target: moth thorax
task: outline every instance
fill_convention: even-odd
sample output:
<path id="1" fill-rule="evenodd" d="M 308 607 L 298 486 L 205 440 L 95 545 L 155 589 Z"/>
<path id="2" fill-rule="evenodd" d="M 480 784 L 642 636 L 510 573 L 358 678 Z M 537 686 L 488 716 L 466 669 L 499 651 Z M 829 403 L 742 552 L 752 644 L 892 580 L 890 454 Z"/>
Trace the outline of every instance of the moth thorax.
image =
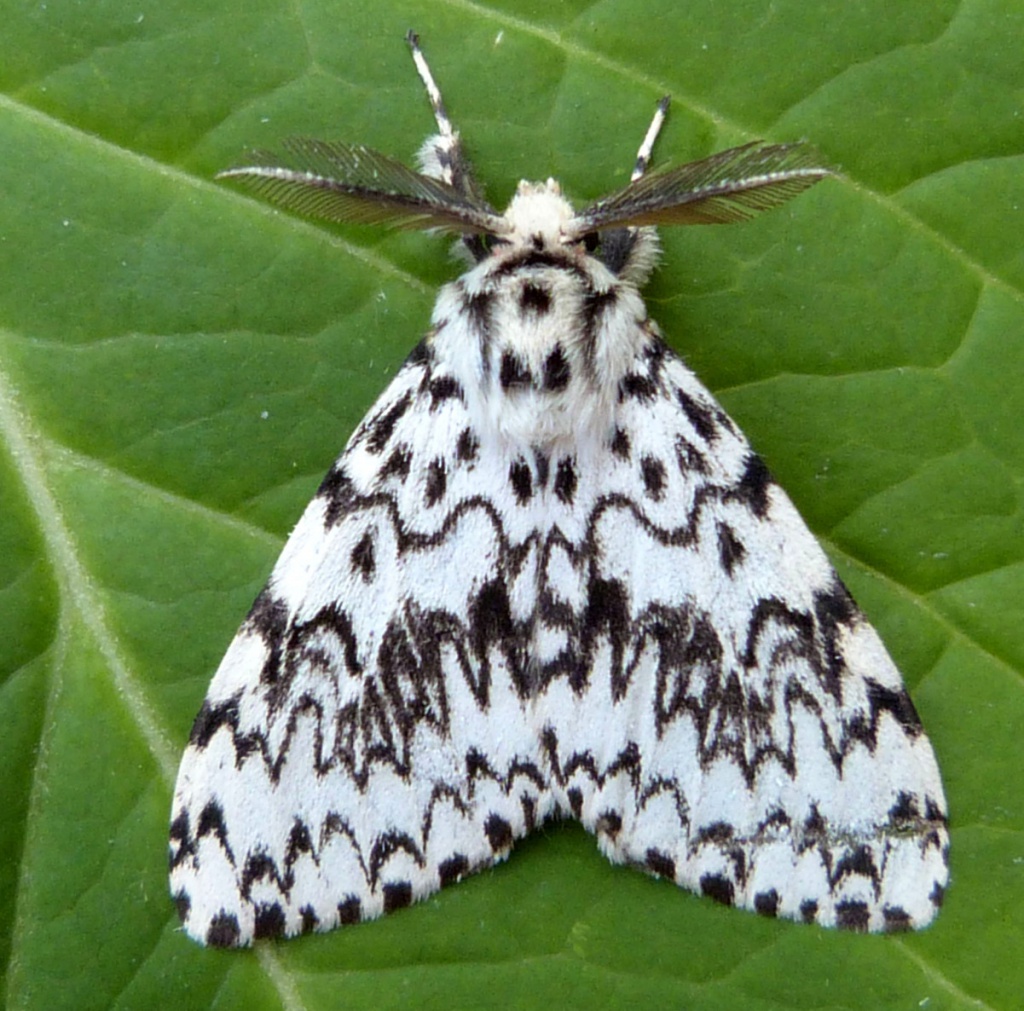
<path id="1" fill-rule="evenodd" d="M 646 314 L 633 285 L 619 281 L 601 264 L 576 248 L 537 253 L 513 245 L 505 247 L 455 285 L 464 336 L 470 336 L 476 362 L 465 388 L 478 398 L 481 412 L 495 432 L 526 447 L 543 447 L 562 440 L 580 440 L 590 430 L 599 440 L 614 427 L 614 412 L 620 382 L 646 338 L 641 326 Z M 467 365 L 462 344 L 461 362 Z"/>

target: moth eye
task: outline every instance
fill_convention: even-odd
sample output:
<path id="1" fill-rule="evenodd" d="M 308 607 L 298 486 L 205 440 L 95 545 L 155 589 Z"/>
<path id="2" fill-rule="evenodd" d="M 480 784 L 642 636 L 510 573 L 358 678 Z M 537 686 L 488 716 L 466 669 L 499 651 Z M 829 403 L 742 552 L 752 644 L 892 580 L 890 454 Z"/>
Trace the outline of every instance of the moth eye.
<path id="1" fill-rule="evenodd" d="M 462 240 L 466 245 L 475 260 L 481 262 L 494 254 L 496 248 L 509 245 L 508 240 L 489 234 L 481 234 L 483 235 L 464 236 Z"/>
<path id="2" fill-rule="evenodd" d="M 586 234 L 583 238 L 584 247 L 588 253 L 593 254 L 600 248 L 601 243 L 600 234 L 595 231 Z"/>

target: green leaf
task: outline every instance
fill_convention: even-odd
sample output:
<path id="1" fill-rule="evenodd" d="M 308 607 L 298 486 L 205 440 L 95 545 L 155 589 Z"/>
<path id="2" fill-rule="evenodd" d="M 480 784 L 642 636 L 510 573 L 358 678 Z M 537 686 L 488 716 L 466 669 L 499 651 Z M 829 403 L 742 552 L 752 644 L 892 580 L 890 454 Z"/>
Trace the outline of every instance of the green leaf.
<path id="1" fill-rule="evenodd" d="M 809 4 L 786 0 L 441 3 L 195 0 L 108 4 L 6 3 L 0 46 L 0 537 L 0 761 L 0 954 L 7 1006 L 32 1008 L 385 1007 L 1017 1008 L 1024 989 L 1024 778 L 1021 774 L 1024 650 L 1024 243 L 1024 9 L 1014 1 Z M 558 177 L 579 205 L 622 186 L 658 96 L 674 96 L 657 161 L 678 164 L 751 139 L 809 140 L 846 174 L 747 226 L 666 231 L 664 264 L 646 295 L 664 331 L 751 437 L 824 543 L 901 666 L 939 756 L 952 811 L 952 879 L 945 909 L 931 930 L 903 937 L 854 937 L 741 914 L 606 862 L 576 826 L 548 824 L 500 866 L 386 920 L 243 953 L 206 952 L 180 933 L 166 886 L 167 816 L 176 763 L 211 674 L 300 511 L 350 432 L 427 325 L 434 288 L 457 273 L 442 239 L 318 227 L 279 213 L 211 180 L 244 152 L 299 134 L 363 143 L 408 162 L 433 124 L 402 37 L 416 27 L 492 202 L 501 207 L 519 178 Z"/>

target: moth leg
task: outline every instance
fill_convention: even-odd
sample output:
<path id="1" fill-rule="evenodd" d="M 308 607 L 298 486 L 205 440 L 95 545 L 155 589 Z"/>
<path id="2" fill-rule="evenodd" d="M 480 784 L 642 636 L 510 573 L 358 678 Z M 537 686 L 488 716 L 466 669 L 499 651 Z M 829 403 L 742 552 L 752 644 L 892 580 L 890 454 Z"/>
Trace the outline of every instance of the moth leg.
<path id="1" fill-rule="evenodd" d="M 631 176 L 631 182 L 635 182 L 643 176 L 648 168 L 654 144 L 664 123 L 670 101 L 670 97 L 666 95 L 659 101 L 654 115 L 638 151 L 634 169 Z"/>

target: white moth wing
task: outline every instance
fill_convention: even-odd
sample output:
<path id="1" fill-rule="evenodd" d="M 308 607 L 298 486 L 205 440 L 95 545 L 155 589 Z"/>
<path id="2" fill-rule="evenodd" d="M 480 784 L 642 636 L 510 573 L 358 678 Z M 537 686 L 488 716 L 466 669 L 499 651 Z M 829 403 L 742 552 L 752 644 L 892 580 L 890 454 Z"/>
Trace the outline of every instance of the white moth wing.
<path id="1" fill-rule="evenodd" d="M 497 448 L 481 449 L 457 381 L 430 363 L 425 344 L 396 377 L 356 433 L 295 528 L 267 584 L 225 656 L 196 720 L 175 788 L 171 842 L 171 885 L 187 932 L 205 943 L 223 946 L 354 922 L 403 906 L 506 854 L 513 841 L 552 811 L 540 783 L 538 747 L 512 681 L 517 623 L 516 574 L 505 570 L 510 535 L 519 539 L 521 572 L 529 573 L 536 540 L 502 512 L 501 497 L 480 494 L 507 481 L 508 463 Z"/>
<path id="2" fill-rule="evenodd" d="M 615 433 L 606 445 L 577 448 L 575 492 L 568 507 L 552 495 L 548 506 L 577 545 L 572 559 L 555 545 L 547 553 L 550 594 L 570 604 L 578 631 L 561 665 L 578 667 L 576 688 L 568 678 L 552 678 L 536 720 L 554 766 L 559 802 L 597 833 L 602 850 L 614 860 L 633 863 L 718 899 L 765 913 L 864 931 L 925 926 L 936 914 L 947 878 L 945 801 L 934 754 L 893 663 L 784 492 L 775 484 L 736 426 L 682 362 L 658 341 L 648 345 L 623 383 Z M 554 618 L 549 638 L 573 623 Z"/>

